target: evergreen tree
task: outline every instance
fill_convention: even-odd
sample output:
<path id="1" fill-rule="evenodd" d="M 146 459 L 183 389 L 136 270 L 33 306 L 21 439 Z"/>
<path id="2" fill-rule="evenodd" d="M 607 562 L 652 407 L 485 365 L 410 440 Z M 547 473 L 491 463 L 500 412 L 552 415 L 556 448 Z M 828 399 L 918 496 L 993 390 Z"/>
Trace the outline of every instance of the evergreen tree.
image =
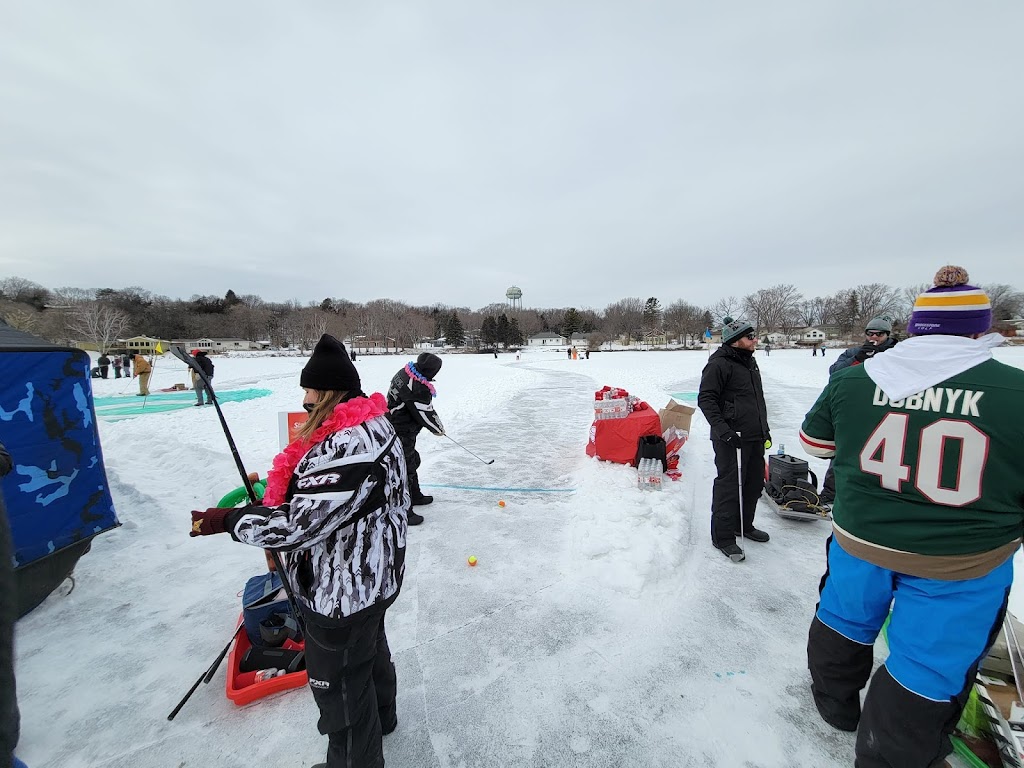
<path id="1" fill-rule="evenodd" d="M 451 346 L 460 347 L 465 344 L 465 332 L 463 324 L 456 311 L 452 311 L 447 323 L 444 334 L 446 339 L 446 343 Z"/>
<path id="2" fill-rule="evenodd" d="M 482 321 L 481 332 L 481 343 L 486 346 L 493 346 L 498 343 L 497 322 L 494 316 L 489 315 Z"/>
<path id="3" fill-rule="evenodd" d="M 241 303 L 241 301 L 237 296 L 233 290 L 229 289 L 226 293 L 224 298 L 224 302 L 225 306 L 229 307 L 234 306 Z"/>
<path id="4" fill-rule="evenodd" d="M 571 338 L 572 335 L 580 331 L 582 327 L 582 320 L 579 313 L 575 307 L 570 307 L 566 312 L 563 319 L 561 333 L 567 338 Z"/>
<path id="5" fill-rule="evenodd" d="M 643 311 L 643 325 L 646 330 L 654 330 L 660 328 L 661 325 L 662 311 L 660 303 L 656 297 L 651 297 L 646 300 Z"/>
<path id="6" fill-rule="evenodd" d="M 503 313 L 497 318 L 496 331 L 496 339 L 506 348 L 510 345 L 509 335 L 509 321 L 507 315 Z"/>
<path id="7" fill-rule="evenodd" d="M 517 318 L 513 317 L 509 322 L 508 333 L 506 347 L 510 346 L 514 346 L 518 347 L 524 344 L 524 338 L 521 330 L 519 327 Z"/>

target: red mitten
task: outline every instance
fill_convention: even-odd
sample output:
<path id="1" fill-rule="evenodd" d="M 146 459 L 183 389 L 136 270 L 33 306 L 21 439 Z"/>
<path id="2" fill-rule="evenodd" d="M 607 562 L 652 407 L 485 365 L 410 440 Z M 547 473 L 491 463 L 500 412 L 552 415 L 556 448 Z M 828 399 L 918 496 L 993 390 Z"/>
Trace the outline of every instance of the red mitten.
<path id="1" fill-rule="evenodd" d="M 230 508 L 210 508 L 204 511 L 192 511 L 192 528 L 189 535 L 192 537 L 216 534 L 226 532 L 225 523 L 225 517 L 234 509 Z"/>

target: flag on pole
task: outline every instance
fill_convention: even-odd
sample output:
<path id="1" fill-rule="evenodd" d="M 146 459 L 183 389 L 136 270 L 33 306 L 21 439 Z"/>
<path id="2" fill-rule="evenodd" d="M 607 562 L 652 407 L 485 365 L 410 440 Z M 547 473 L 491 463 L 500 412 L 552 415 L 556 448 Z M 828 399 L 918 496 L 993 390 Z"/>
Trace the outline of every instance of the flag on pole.
<path id="1" fill-rule="evenodd" d="M 155 348 L 155 353 L 158 354 L 163 354 L 162 344 L 158 341 Z"/>

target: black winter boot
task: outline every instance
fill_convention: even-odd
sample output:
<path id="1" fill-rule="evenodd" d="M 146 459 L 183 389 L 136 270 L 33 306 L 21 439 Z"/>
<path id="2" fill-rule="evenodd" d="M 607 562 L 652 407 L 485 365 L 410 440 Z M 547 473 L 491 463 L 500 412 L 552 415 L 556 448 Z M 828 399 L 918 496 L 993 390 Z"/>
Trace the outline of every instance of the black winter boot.
<path id="1" fill-rule="evenodd" d="M 765 543 L 769 541 L 770 537 L 768 533 L 760 530 L 752 526 L 743 530 L 743 537 L 752 541 L 761 543 Z"/>
<path id="2" fill-rule="evenodd" d="M 433 496 L 420 494 L 421 495 L 412 495 L 412 506 L 422 506 L 431 504 L 434 500 Z"/>
<path id="3" fill-rule="evenodd" d="M 860 692 L 867 683 L 873 664 L 873 646 L 859 644 L 834 631 L 815 616 L 810 627 L 807 650 L 808 656 L 808 665 L 812 680 L 811 691 L 820 716 L 827 723 L 840 730 L 847 731 L 857 731 L 861 713 Z"/>
<path id="4" fill-rule="evenodd" d="M 742 549 L 735 542 L 723 546 L 715 545 L 724 555 L 728 557 L 734 562 L 741 562 L 745 559 L 745 555 Z"/>
<path id="5" fill-rule="evenodd" d="M 409 526 L 414 526 L 422 524 L 424 521 L 424 517 L 411 510 L 410 510 L 407 517 L 407 521 Z"/>

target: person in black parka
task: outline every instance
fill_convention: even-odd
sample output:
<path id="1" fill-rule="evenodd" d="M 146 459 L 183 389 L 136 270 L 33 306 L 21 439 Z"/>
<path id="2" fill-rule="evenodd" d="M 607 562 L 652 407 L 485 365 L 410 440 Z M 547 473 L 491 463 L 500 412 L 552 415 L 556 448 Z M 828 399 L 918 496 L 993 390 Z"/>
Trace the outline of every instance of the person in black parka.
<path id="1" fill-rule="evenodd" d="M 416 439 L 421 429 L 426 428 L 435 435 L 444 436 L 444 428 L 432 404 L 436 392 L 433 382 L 442 365 L 442 359 L 431 353 L 421 353 L 415 362 L 408 363 L 392 379 L 387 397 L 389 417 L 402 444 L 407 464 L 409 486 L 413 507 L 432 503 L 434 497 L 422 494 L 417 471 L 422 459 L 416 449 Z M 408 517 L 408 525 L 420 525 L 424 517 L 410 510 Z"/>
<path id="2" fill-rule="evenodd" d="M 740 501 L 737 450 L 741 450 L 743 478 L 743 536 L 751 541 L 768 542 L 769 535 L 753 526 L 756 506 L 764 485 L 764 453 L 771 440 L 760 373 L 753 356 L 758 337 L 749 323 L 726 317 L 722 332 L 723 344 L 710 358 L 702 373 L 698 405 L 710 425 L 718 475 L 714 482 L 712 501 L 712 539 L 714 546 L 735 562 L 741 562 L 745 557 L 736 540 L 740 532 Z"/>

